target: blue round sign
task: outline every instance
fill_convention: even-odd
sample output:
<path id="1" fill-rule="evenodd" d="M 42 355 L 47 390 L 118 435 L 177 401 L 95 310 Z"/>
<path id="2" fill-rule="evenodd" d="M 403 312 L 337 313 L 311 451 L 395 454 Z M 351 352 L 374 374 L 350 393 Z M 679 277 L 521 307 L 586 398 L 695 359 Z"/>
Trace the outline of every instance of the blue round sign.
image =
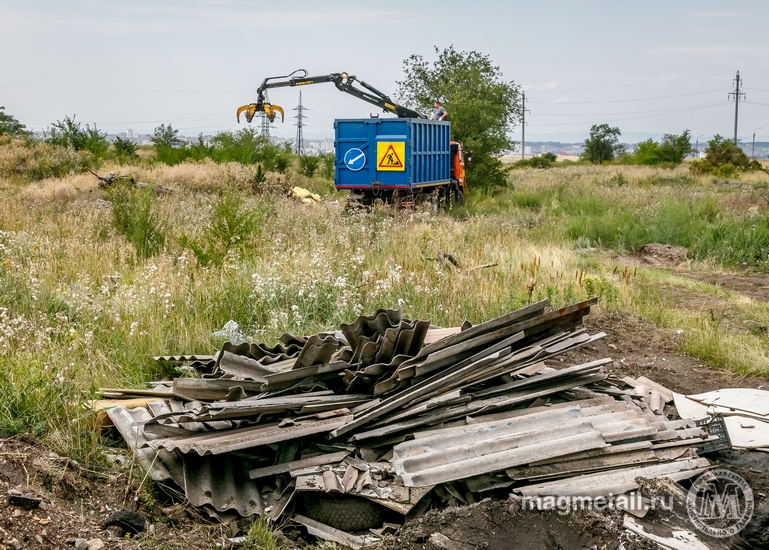
<path id="1" fill-rule="evenodd" d="M 357 171 L 361 169 L 365 166 L 366 160 L 365 153 L 361 149 L 357 148 L 351 148 L 345 153 L 344 158 L 344 162 L 348 169 L 352 171 Z"/>

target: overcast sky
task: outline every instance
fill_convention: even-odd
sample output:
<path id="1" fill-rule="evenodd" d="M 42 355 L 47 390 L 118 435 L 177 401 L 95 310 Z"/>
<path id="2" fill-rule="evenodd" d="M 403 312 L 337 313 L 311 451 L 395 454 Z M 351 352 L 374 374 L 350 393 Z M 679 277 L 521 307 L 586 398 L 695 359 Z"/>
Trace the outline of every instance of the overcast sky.
<path id="1" fill-rule="evenodd" d="M 31 129 L 42 129 L 69 115 L 106 131 L 147 133 L 162 123 L 170 123 L 187 136 L 239 128 L 234 117 L 237 107 L 255 100 L 255 90 L 264 78 L 306 68 L 312 75 L 346 71 L 393 95 L 403 74 L 403 60 L 415 52 L 433 61 L 434 47 L 481 51 L 500 67 L 505 79 L 522 85 L 528 100 L 526 139 L 583 140 L 592 124 L 606 122 L 621 129 L 624 141 L 638 141 L 642 136 L 691 130 L 693 136 L 733 135 L 734 104 L 727 98 L 739 69 L 748 101 L 740 104 L 739 137 L 749 142 L 756 127 L 757 140 L 769 141 L 769 2 L 762 0 L 723 1 L 657 0 L 490 1 L 444 0 L 437 2 L 414 0 L 358 1 L 136 0 L 0 0 L 0 105 Z M 378 109 L 338 91 L 330 84 L 302 87 L 304 105 L 308 108 L 305 134 L 309 137 L 333 136 L 333 119 L 365 117 Z M 286 108 L 286 123 L 275 122 L 274 135 L 293 137 L 298 88 L 270 91 L 271 101 Z M 520 126 L 512 135 L 520 140 Z"/>

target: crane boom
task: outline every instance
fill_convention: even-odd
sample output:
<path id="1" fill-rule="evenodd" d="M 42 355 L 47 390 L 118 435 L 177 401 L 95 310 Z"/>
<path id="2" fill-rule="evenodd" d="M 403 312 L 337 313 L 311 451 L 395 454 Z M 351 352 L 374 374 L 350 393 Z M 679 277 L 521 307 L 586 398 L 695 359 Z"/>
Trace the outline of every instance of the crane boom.
<path id="1" fill-rule="evenodd" d="M 423 119 L 428 118 L 409 108 L 399 105 L 392 101 L 390 97 L 367 83 L 345 72 L 314 76 L 308 76 L 308 70 L 300 69 L 288 75 L 265 78 L 257 90 L 257 101 L 241 107 L 237 110 L 237 119 L 243 111 L 249 123 L 252 119 L 256 112 L 265 112 L 270 122 L 274 121 L 275 115 L 279 112 L 284 121 L 284 111 L 280 106 L 274 105 L 265 100 L 264 93 L 268 89 L 284 87 L 292 87 L 331 82 L 341 91 L 349 94 L 383 109 L 383 111 L 392 113 L 401 118 L 414 118 Z M 361 87 L 355 86 L 356 81 Z"/>

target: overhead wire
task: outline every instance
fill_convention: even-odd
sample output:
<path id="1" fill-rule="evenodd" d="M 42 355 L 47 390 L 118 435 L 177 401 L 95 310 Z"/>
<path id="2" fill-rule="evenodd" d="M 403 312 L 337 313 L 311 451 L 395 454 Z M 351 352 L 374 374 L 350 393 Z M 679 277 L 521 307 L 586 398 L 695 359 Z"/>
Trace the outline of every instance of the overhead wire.
<path id="1" fill-rule="evenodd" d="M 673 98 L 708 94 L 722 91 L 722 89 L 714 89 L 705 91 L 671 95 L 665 96 L 660 96 L 648 98 L 641 98 L 618 100 L 590 101 L 552 101 L 548 102 L 538 101 L 526 101 L 530 104 L 594 104 L 617 103 L 637 102 L 642 101 L 648 101 Z"/>

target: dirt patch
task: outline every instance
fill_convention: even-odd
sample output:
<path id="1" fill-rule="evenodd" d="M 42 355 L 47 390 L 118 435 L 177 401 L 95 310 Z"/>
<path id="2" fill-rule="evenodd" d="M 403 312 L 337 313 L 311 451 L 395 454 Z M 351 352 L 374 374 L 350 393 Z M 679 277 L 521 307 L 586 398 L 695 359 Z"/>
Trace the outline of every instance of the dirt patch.
<path id="1" fill-rule="evenodd" d="M 167 549 L 208 549 L 219 545 L 224 548 L 229 548 L 224 527 L 203 521 L 194 510 L 184 507 L 169 508 L 164 511 L 151 493 L 141 489 L 142 472 L 127 466 L 108 471 L 85 468 L 70 460 L 52 453 L 28 435 L 18 438 L 0 439 L 0 548 L 22 548 L 26 550 L 46 550 L 72 548 L 76 539 L 99 540 L 109 549 L 136 550 L 154 545 Z M 145 532 L 135 537 L 128 536 L 118 527 L 104 528 L 104 521 L 119 510 L 138 511 L 146 518 Z M 29 510 L 13 503 L 19 495 L 40 504 Z"/>
<path id="2" fill-rule="evenodd" d="M 679 393 L 686 394 L 700 393 L 727 387 L 756 387 L 769 385 L 769 378 L 757 376 L 742 376 L 725 371 L 718 371 L 704 366 L 700 360 L 680 354 L 677 350 L 676 334 L 634 317 L 614 313 L 593 312 L 583 320 L 590 334 L 601 331 L 608 333 L 606 337 L 567 353 L 553 361 L 574 364 L 583 363 L 603 358 L 611 358 L 615 362 L 606 370 L 620 377 L 629 376 L 634 377 L 645 376 Z"/>
<path id="3" fill-rule="evenodd" d="M 524 510 L 516 500 L 498 501 L 485 500 L 473 505 L 429 512 L 422 517 L 408 523 L 397 533 L 387 538 L 380 547 L 384 549 L 423 550 L 453 550 L 514 548 L 524 550 L 596 548 L 618 548 L 624 541 L 626 550 L 656 548 L 644 541 L 627 542 L 625 538 L 621 513 L 596 513 L 585 511 L 563 514 L 553 511 Z"/>
<path id="4" fill-rule="evenodd" d="M 769 274 L 764 274 L 716 273 L 707 273 L 687 271 L 682 271 L 680 274 L 695 280 L 708 283 L 725 289 L 733 292 L 737 292 L 754 299 L 765 301 L 769 301 Z"/>
<path id="5" fill-rule="evenodd" d="M 636 255 L 642 263 L 648 264 L 654 266 L 669 266 L 678 265 L 686 260 L 688 250 L 681 246 L 666 244 L 650 243 L 641 247 L 637 250 Z"/>

